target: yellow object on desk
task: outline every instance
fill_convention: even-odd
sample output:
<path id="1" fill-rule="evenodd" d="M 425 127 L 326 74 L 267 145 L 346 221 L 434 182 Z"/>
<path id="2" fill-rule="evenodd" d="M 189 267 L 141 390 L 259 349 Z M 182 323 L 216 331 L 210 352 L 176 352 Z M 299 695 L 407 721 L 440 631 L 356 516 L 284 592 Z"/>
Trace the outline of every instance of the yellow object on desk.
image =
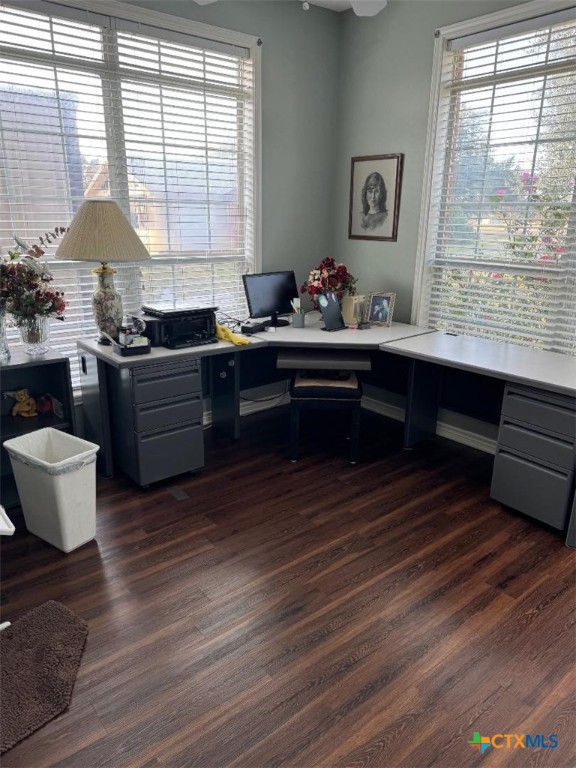
<path id="1" fill-rule="evenodd" d="M 219 324 L 216 324 L 216 330 L 217 338 L 224 341 L 228 341 L 236 345 L 242 345 L 251 344 L 250 340 L 240 335 L 233 332 L 228 328 Z"/>

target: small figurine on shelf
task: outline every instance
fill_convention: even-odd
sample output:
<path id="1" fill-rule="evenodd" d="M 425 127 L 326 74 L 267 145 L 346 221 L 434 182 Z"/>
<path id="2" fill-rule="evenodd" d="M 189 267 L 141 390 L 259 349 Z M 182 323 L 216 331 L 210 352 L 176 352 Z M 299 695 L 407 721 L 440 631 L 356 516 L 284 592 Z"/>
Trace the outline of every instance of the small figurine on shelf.
<path id="1" fill-rule="evenodd" d="M 34 417 L 38 415 L 35 399 L 29 395 L 28 389 L 24 388 L 14 392 L 6 393 L 16 401 L 11 411 L 12 416 Z"/>

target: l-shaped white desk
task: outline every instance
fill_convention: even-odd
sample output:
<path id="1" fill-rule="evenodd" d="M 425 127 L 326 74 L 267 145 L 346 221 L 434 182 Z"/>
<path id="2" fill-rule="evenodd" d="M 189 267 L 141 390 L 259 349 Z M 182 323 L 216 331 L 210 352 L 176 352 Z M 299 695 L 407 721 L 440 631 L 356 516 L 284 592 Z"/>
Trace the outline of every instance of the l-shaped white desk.
<path id="1" fill-rule="evenodd" d="M 259 365 L 256 350 L 274 348 L 285 354 L 292 350 L 296 357 L 308 355 L 313 368 L 324 358 L 334 367 L 339 354 L 360 353 L 395 355 L 407 358 L 408 371 L 405 418 L 404 449 L 435 435 L 438 404 L 445 369 L 454 368 L 506 381 L 492 495 L 522 511 L 513 493 L 509 499 L 501 489 L 515 483 L 528 488 L 532 505 L 537 499 L 538 507 L 529 506 L 529 514 L 567 532 L 566 544 L 576 547 L 576 501 L 574 497 L 574 478 L 576 471 L 576 358 L 477 338 L 457 336 L 399 323 L 360 331 L 351 329 L 331 333 L 322 330 L 320 319 L 308 315 L 308 326 L 302 329 L 285 327 L 252 336 L 250 345 L 234 346 L 226 342 L 181 350 L 153 348 L 150 354 L 139 357 L 121 357 L 93 341 L 78 341 L 83 377 L 83 397 L 88 437 L 101 445 L 103 472 L 111 476 L 114 466 L 112 449 L 113 419 L 108 394 L 126 392 L 123 408 L 140 408 L 136 399 L 132 404 L 135 377 L 151 376 L 155 370 L 160 382 L 167 371 L 171 376 L 181 366 L 194 362 L 206 366 L 212 405 L 213 424 L 233 437 L 239 437 L 241 370 Z M 547 494 L 554 509 L 551 515 L 537 513 Z M 123 377 L 129 382 L 121 388 L 115 382 Z M 172 404 L 178 405 L 183 395 L 177 395 Z M 171 406 L 163 404 L 163 413 L 169 413 Z M 100 428 L 92 429 L 97 420 Z"/>
<path id="2" fill-rule="evenodd" d="M 437 409 L 443 368 L 454 368 L 505 381 L 501 407 L 499 433 L 491 486 L 491 497 L 567 533 L 566 544 L 576 548 L 576 495 L 574 489 L 576 469 L 576 358 L 549 352 L 533 350 L 513 344 L 497 343 L 484 339 L 435 332 L 430 334 L 404 339 L 381 346 L 382 351 L 408 357 L 410 361 L 410 382 L 405 415 L 405 447 L 435 434 Z"/>

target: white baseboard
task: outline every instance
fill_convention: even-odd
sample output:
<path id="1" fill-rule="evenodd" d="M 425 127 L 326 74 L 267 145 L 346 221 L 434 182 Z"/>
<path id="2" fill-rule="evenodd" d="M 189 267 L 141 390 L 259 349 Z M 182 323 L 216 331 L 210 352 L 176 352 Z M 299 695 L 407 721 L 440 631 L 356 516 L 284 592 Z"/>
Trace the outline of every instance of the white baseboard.
<path id="1" fill-rule="evenodd" d="M 288 391 L 280 394 L 272 399 L 248 401 L 245 400 L 240 402 L 240 414 L 241 416 L 255 413 L 288 404 L 290 403 L 290 397 Z"/>
<path id="2" fill-rule="evenodd" d="M 496 451 L 496 441 L 485 436 L 443 422 L 438 420 L 436 431 L 437 435 L 453 441 L 494 455 Z M 272 399 L 249 401 L 240 401 L 240 415 L 244 416 L 288 404 L 290 400 L 288 393 L 282 393 Z M 404 409 L 399 407 L 387 404 L 373 398 L 364 396 L 362 400 L 362 406 L 367 410 L 397 421 L 404 422 Z M 207 410 L 204 413 L 204 427 L 209 426 L 212 422 L 211 411 Z"/>
<path id="3" fill-rule="evenodd" d="M 249 401 L 247 400 L 241 400 L 240 405 L 240 416 L 248 415 L 284 405 L 289 404 L 290 400 L 289 393 L 286 392 L 270 399 Z M 212 417 L 211 410 L 205 409 L 203 417 L 203 423 L 204 427 L 210 426 L 212 422 Z"/>
<path id="4" fill-rule="evenodd" d="M 445 422 L 437 422 L 437 434 L 440 436 L 493 455 L 496 454 L 497 441 L 493 439 L 468 430 L 462 429 L 453 425 L 446 424 Z"/>
<path id="5" fill-rule="evenodd" d="M 482 451 L 494 455 L 496 451 L 496 441 L 490 438 L 446 423 L 438 420 L 436 431 L 437 435 Z M 362 404 L 365 409 L 379 414 L 397 421 L 404 421 L 404 409 L 399 407 L 390 405 L 369 397 L 363 397 Z"/>

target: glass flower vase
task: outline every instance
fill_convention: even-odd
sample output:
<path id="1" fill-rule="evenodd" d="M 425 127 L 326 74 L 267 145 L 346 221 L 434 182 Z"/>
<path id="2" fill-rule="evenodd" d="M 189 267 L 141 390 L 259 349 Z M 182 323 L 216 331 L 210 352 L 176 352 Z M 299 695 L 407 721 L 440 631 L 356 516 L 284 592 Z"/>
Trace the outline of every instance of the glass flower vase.
<path id="1" fill-rule="evenodd" d="M 7 326 L 7 315 L 5 307 L 0 306 L 0 363 L 6 362 L 10 359 L 11 355 L 8 343 L 6 330 Z"/>
<path id="2" fill-rule="evenodd" d="M 37 316 L 32 318 L 20 319 L 18 322 L 20 331 L 21 339 L 24 345 L 24 351 L 30 355 L 40 355 L 46 353 L 49 349 L 49 334 L 50 330 L 49 317 L 43 316 Z"/>

